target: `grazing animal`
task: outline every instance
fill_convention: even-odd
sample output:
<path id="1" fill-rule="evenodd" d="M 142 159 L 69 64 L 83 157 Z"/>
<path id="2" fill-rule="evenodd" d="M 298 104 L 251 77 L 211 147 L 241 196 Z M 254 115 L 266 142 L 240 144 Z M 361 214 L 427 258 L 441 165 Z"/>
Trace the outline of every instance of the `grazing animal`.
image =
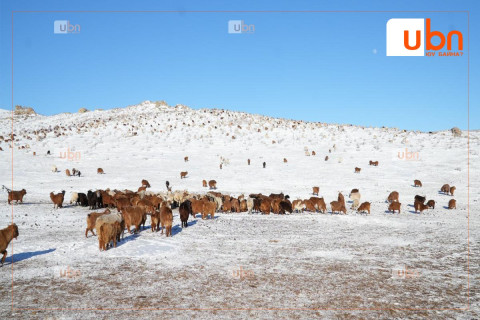
<path id="1" fill-rule="evenodd" d="M 269 198 L 264 198 L 266 199 L 262 199 L 260 205 L 260 212 L 263 214 L 270 214 L 271 210 L 271 204 L 272 200 Z"/>
<path id="2" fill-rule="evenodd" d="M 149 188 L 151 187 L 148 181 L 144 179 L 141 181 L 141 185 L 147 187 L 145 188 Z"/>
<path id="3" fill-rule="evenodd" d="M 285 157 L 283 160 L 284 163 L 287 163 L 288 161 Z"/>
<path id="4" fill-rule="evenodd" d="M 315 156 L 316 154 L 316 152 L 314 151 L 312 151 L 312 156 Z"/>
<path id="5" fill-rule="evenodd" d="M 219 168 L 222 169 L 222 163 L 220 163 Z"/>
<path id="6" fill-rule="evenodd" d="M 361 169 L 362 168 L 355 167 L 355 173 L 360 173 Z"/>
<path id="7" fill-rule="evenodd" d="M 56 173 L 58 170 L 56 166 L 54 165 L 52 165 L 51 170 L 52 172 Z"/>
<path id="8" fill-rule="evenodd" d="M 319 193 L 319 188 L 320 187 L 317 186 L 313 187 L 313 195 L 317 195 L 318 197 Z"/>
<path id="9" fill-rule="evenodd" d="M 281 214 L 285 214 L 286 212 L 291 213 L 293 212 L 292 203 L 288 200 L 281 200 L 279 204 L 279 213 Z"/>
<path id="10" fill-rule="evenodd" d="M 207 181 L 205 180 L 202 181 L 202 186 L 205 187 L 207 187 Z"/>
<path id="11" fill-rule="evenodd" d="M 263 168 L 266 168 L 266 162 L 263 162 Z"/>
<path id="12" fill-rule="evenodd" d="M 435 207 L 435 201 L 433 200 L 428 200 L 427 205 L 427 206 L 432 208 L 433 210 Z"/>
<path id="13" fill-rule="evenodd" d="M 210 189 L 217 189 L 217 185 L 216 187 L 217 182 L 215 180 L 211 180 L 208 182 L 209 188 Z"/>
<path id="14" fill-rule="evenodd" d="M 390 203 L 394 201 L 399 201 L 399 193 L 396 191 L 394 191 L 390 193 L 387 199 L 388 202 Z"/>
<path id="15" fill-rule="evenodd" d="M 27 193 L 25 189 L 23 189 L 19 191 L 9 191 L 8 194 L 8 204 L 12 203 L 10 202 L 12 201 L 16 201 L 17 204 L 19 200 L 22 204 L 23 202 L 23 198 Z"/>
<path id="16" fill-rule="evenodd" d="M 192 205 L 191 201 L 187 200 L 180 204 L 179 211 L 182 229 L 184 227 L 188 227 L 188 221 L 189 215 L 193 215 L 192 206 Z"/>
<path id="17" fill-rule="evenodd" d="M 120 241 L 123 237 L 125 226 L 125 221 L 121 213 L 112 213 L 103 215 L 97 217 L 95 224 L 95 228 L 98 234 L 102 224 L 106 223 L 113 224 L 117 221 L 120 225 L 120 229 L 117 232 L 117 241 Z"/>
<path id="18" fill-rule="evenodd" d="M 89 209 L 92 210 L 97 208 L 98 199 L 97 194 L 97 192 L 93 192 L 89 190 L 87 193 L 87 197 L 88 201 Z"/>
<path id="19" fill-rule="evenodd" d="M 329 157 L 327 155 L 325 158 L 325 161 L 328 161 L 329 159 Z"/>
<path id="20" fill-rule="evenodd" d="M 78 204 L 80 204 L 82 206 L 88 206 L 88 199 L 86 194 L 82 193 L 78 193 L 77 205 Z"/>
<path id="21" fill-rule="evenodd" d="M 448 194 L 450 192 L 450 188 L 449 184 L 444 184 L 441 188 L 441 192 L 445 193 L 443 194 Z"/>
<path id="22" fill-rule="evenodd" d="M 419 186 L 417 187 L 422 187 L 422 182 L 419 180 L 414 180 L 414 186 L 416 187 Z"/>
<path id="23" fill-rule="evenodd" d="M 378 166 L 378 161 L 374 161 L 370 160 L 369 163 L 369 165 Z"/>
<path id="24" fill-rule="evenodd" d="M 62 208 L 63 203 L 64 199 L 65 191 L 62 191 L 62 192 L 58 194 L 54 194 L 53 192 L 50 193 L 50 197 L 52 201 L 54 204 L 54 209 L 57 208 Z"/>
<path id="25" fill-rule="evenodd" d="M 414 200 L 414 202 L 419 202 L 423 204 L 424 204 L 425 200 L 426 202 L 426 197 L 418 196 L 420 195 L 415 195 Z"/>
<path id="26" fill-rule="evenodd" d="M 184 158 L 184 162 L 188 162 L 189 160 L 188 156 L 185 156 Z"/>
<path id="27" fill-rule="evenodd" d="M 123 208 L 122 209 L 121 213 L 122 212 L 128 232 L 131 233 L 130 228 L 131 226 L 135 226 L 135 233 L 139 232 L 140 230 L 140 226 L 146 219 L 146 214 L 143 208 L 134 206 L 128 206 Z"/>
<path id="28" fill-rule="evenodd" d="M 391 202 L 388 208 L 388 210 L 393 212 L 394 214 L 396 209 L 397 211 L 398 209 L 398 213 L 401 213 L 401 203 L 397 201 L 392 201 L 394 202 Z"/>
<path id="29" fill-rule="evenodd" d="M 7 227 L 3 229 L 0 230 L 0 254 L 2 254 L 1 263 L 0 267 L 1 266 L 3 266 L 5 260 L 7 255 L 7 250 L 8 246 L 12 239 L 17 239 L 17 238 L 19 234 L 18 228 L 16 224 L 12 224 Z"/>
<path id="30" fill-rule="evenodd" d="M 352 208 L 352 209 L 356 209 L 359 205 L 360 204 L 361 194 L 360 194 L 358 189 L 352 189 L 352 190 L 349 195 L 349 198 L 353 201 Z"/>
<path id="31" fill-rule="evenodd" d="M 66 169 L 66 174 L 67 176 L 71 176 L 70 170 L 68 169 Z"/>
<path id="32" fill-rule="evenodd" d="M 108 244 L 113 241 L 113 247 L 116 247 L 117 241 L 117 236 L 121 228 L 121 224 L 117 221 L 116 221 L 112 223 L 102 223 L 97 231 L 98 234 L 99 246 L 100 251 L 104 251 L 108 249 Z"/>
<path id="33" fill-rule="evenodd" d="M 186 177 L 188 173 L 187 171 L 183 172 L 180 172 L 180 177 L 181 179 L 186 178 Z"/>
<path id="34" fill-rule="evenodd" d="M 451 186 L 449 190 L 449 191 L 451 195 L 452 196 L 453 196 L 456 189 L 456 187 L 455 186 Z"/>
<path id="35" fill-rule="evenodd" d="M 364 202 L 358 207 L 357 212 L 359 212 L 360 213 L 366 211 L 367 211 L 369 215 L 370 213 L 370 204 L 371 206 L 370 202 Z"/>
<path id="36" fill-rule="evenodd" d="M 214 219 L 215 212 L 216 206 L 215 202 L 208 201 L 204 201 L 203 203 L 202 214 L 202 219 L 206 219 L 210 213 L 211 220 L 212 219 Z"/>
<path id="37" fill-rule="evenodd" d="M 160 210 L 161 231 L 162 235 L 163 233 L 163 229 L 167 230 L 166 231 L 166 237 L 172 236 L 171 235 L 172 231 L 173 217 L 172 210 L 167 206 L 163 206 Z"/>
<path id="38" fill-rule="evenodd" d="M 250 162 L 251 162 L 249 158 L 247 161 L 248 166 L 249 164 L 250 166 Z"/>
<path id="39" fill-rule="evenodd" d="M 346 214 L 346 211 L 345 204 L 340 201 L 334 201 L 330 202 L 332 213 L 339 212 L 344 212 L 342 213 Z"/>
<path id="40" fill-rule="evenodd" d="M 76 192 L 72 192 L 70 203 L 71 204 L 77 204 L 78 202 L 78 193 Z"/>
<path id="41" fill-rule="evenodd" d="M 101 168 L 97 168 L 97 174 L 104 174 L 104 170 Z"/>
<path id="42" fill-rule="evenodd" d="M 419 211 L 422 212 L 427 209 L 428 209 L 428 205 L 423 204 L 422 202 L 416 201 L 414 204 L 415 212 Z"/>
<path id="43" fill-rule="evenodd" d="M 94 237 L 95 235 L 95 233 L 93 231 L 94 228 L 98 217 L 102 216 L 103 215 L 110 214 L 110 210 L 108 209 L 107 209 L 103 212 L 93 212 L 87 215 L 86 222 L 87 220 L 87 225 L 85 233 L 85 236 L 87 239 L 88 235 L 88 231 L 90 231 Z"/>
<path id="44" fill-rule="evenodd" d="M 450 201 L 449 199 L 448 205 L 448 209 L 456 209 L 456 201 L 455 199 L 451 199 Z"/>

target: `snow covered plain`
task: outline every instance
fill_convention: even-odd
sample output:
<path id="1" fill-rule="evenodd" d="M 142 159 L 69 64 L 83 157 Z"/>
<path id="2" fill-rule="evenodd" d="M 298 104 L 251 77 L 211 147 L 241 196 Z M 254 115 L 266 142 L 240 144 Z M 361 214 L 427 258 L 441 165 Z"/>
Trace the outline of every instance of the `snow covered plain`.
<path id="1" fill-rule="evenodd" d="M 345 125 L 308 123 L 221 110 L 193 110 L 183 106 L 171 107 L 149 101 L 122 109 L 50 116 L 14 116 L 13 189 L 27 189 L 23 204 L 8 206 L 4 191 L 0 204 L 0 229 L 14 220 L 21 235 L 9 245 L 6 263 L 0 270 L 0 318 L 79 319 L 179 318 L 184 319 L 304 318 L 355 319 L 375 318 L 386 319 L 479 319 L 478 281 L 480 132 L 470 132 L 470 198 L 467 197 L 467 134 L 456 138 L 448 131 L 425 133 L 388 128 L 367 128 Z M 169 238 L 147 229 L 136 235 L 129 235 L 115 249 L 99 252 L 97 237 L 84 237 L 88 208 L 67 205 L 62 209 L 54 210 L 48 193 L 66 190 L 67 203 L 72 192 L 85 192 L 90 189 L 138 189 L 141 179 L 148 179 L 154 191 L 165 191 L 165 181 L 169 180 L 173 189 L 205 193 L 201 180 L 216 179 L 219 192 L 237 196 L 241 194 L 283 192 L 293 199 L 311 197 L 312 186 L 320 186 L 320 195 L 328 202 L 335 200 L 340 190 L 347 198 L 351 188 L 359 188 L 364 201 L 372 202 L 372 215 L 361 215 L 350 209 L 347 215 L 327 213 L 296 213 L 289 215 L 217 214 L 215 220 L 189 219 L 189 228 L 181 229 L 177 209 L 174 213 L 173 237 Z M 12 149 L 1 141 L 0 184 L 12 188 Z M 416 193 L 438 202 L 435 209 L 415 214 L 412 205 Z M 401 214 L 387 213 L 386 197 L 393 190 L 400 192 Z M 457 210 L 445 209 L 451 196 L 440 194 L 438 189 L 445 183 L 456 186 Z M 11 131 L 11 111 L 0 111 L 0 134 L 7 138 Z M 470 295 L 467 286 L 467 247 L 468 235 L 470 239 Z M 65 177 L 66 168 L 82 170 L 82 177 Z M 406 150 L 418 156 L 414 160 L 400 159 Z M 60 154 L 69 150 L 76 154 L 72 159 L 61 159 Z M 413 188 L 413 179 L 422 180 L 423 188 Z M 316 152 L 317 156 L 305 156 L 305 147 Z M 34 131 L 51 128 L 48 134 L 35 135 Z M 179 171 L 189 171 L 188 179 L 180 179 Z M 379 160 L 379 167 L 368 166 L 368 160 Z M 219 169 L 220 157 L 230 162 Z M 56 165 L 61 172 L 51 173 L 51 165 Z M 95 174 L 98 167 L 104 168 L 105 175 Z M 468 230 L 468 202 L 470 206 L 470 234 Z M 355 174 L 353 167 L 362 167 L 361 174 Z M 72 278 L 61 276 L 68 268 Z M 245 276 L 236 276 L 240 268 Z"/>

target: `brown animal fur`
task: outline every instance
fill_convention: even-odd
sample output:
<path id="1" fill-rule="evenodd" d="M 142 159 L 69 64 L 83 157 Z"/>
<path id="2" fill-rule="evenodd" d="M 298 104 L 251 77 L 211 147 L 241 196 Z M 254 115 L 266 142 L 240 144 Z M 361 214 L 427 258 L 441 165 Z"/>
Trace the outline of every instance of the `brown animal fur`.
<path id="1" fill-rule="evenodd" d="M 94 237 L 95 235 L 96 234 L 92 231 L 95 227 L 96 222 L 97 218 L 103 215 L 111 213 L 109 209 L 107 209 L 103 212 L 93 212 L 87 215 L 86 222 L 87 220 L 87 225 L 85 233 L 85 236 L 87 239 L 88 235 L 88 231 L 90 231 Z"/>
<path id="2" fill-rule="evenodd" d="M 450 188 L 449 184 L 444 184 L 441 188 L 441 192 L 442 192 L 446 194 L 448 194 L 450 190 Z"/>
<path id="3" fill-rule="evenodd" d="M 433 208 L 434 210 L 435 206 L 435 201 L 433 200 L 428 200 L 427 205 L 427 206 Z"/>
<path id="4" fill-rule="evenodd" d="M 62 208 L 62 204 L 63 205 L 65 191 L 61 192 L 63 193 L 55 194 L 52 191 L 50 194 L 51 201 L 54 203 L 54 208 Z"/>
<path id="5" fill-rule="evenodd" d="M 146 217 L 146 213 L 145 212 L 141 207 L 128 206 L 123 208 L 122 207 L 122 212 L 128 232 L 131 233 L 130 228 L 131 226 L 135 226 L 135 233 L 139 232 L 141 224 L 145 221 Z"/>
<path id="6" fill-rule="evenodd" d="M 339 201 L 334 201 L 330 202 L 332 213 L 339 212 L 343 212 L 344 214 L 348 213 L 346 211 L 345 204 Z"/>
<path id="7" fill-rule="evenodd" d="M 367 211 L 369 215 L 370 213 L 370 206 L 371 204 L 369 202 L 365 202 L 363 203 L 358 207 L 357 212 L 362 212 Z"/>
<path id="8" fill-rule="evenodd" d="M 150 188 L 151 187 L 148 181 L 144 179 L 143 179 L 141 183 L 143 187 L 144 186 L 148 188 Z"/>
<path id="9" fill-rule="evenodd" d="M 448 203 L 448 209 L 456 209 L 456 201 L 455 199 L 451 199 Z"/>
<path id="10" fill-rule="evenodd" d="M 12 224 L 5 228 L 0 230 L 0 254 L 2 254 L 1 263 L 0 267 L 4 265 L 3 264 L 6 258 L 7 254 L 7 249 L 9 244 L 13 238 L 17 238 L 19 234 L 17 225 L 16 224 Z"/>
<path id="11" fill-rule="evenodd" d="M 318 197 L 319 192 L 319 188 L 320 187 L 317 186 L 313 187 L 313 195 L 317 195 Z"/>
<path id="12" fill-rule="evenodd" d="M 184 162 L 188 162 L 189 160 L 188 156 L 184 157 Z"/>
<path id="13" fill-rule="evenodd" d="M 101 168 L 97 168 L 97 174 L 104 174 L 104 170 Z"/>
<path id="14" fill-rule="evenodd" d="M 109 243 L 113 241 L 113 247 L 116 247 L 117 239 L 117 234 L 118 234 L 121 227 L 120 223 L 117 221 L 114 223 L 103 223 L 100 227 L 98 231 L 99 247 L 100 251 L 104 251 L 107 250 L 107 247 Z"/>
<path id="15" fill-rule="evenodd" d="M 262 213 L 263 214 L 270 214 L 271 208 L 271 200 L 270 198 L 266 198 L 262 200 L 260 204 L 260 210 Z"/>
<path id="16" fill-rule="evenodd" d="M 207 187 L 207 181 L 205 180 L 202 181 L 202 186 L 205 187 Z"/>
<path id="17" fill-rule="evenodd" d="M 8 192 L 8 204 L 12 203 L 10 202 L 12 201 L 16 201 L 17 204 L 19 200 L 22 204 L 23 202 L 23 198 L 25 194 L 27 194 L 26 190 L 24 189 L 23 189 L 19 191 L 12 191 Z"/>
<path id="18" fill-rule="evenodd" d="M 210 213 L 211 220 L 212 219 L 214 219 L 216 204 L 213 202 L 208 201 L 204 201 L 203 203 L 202 214 L 202 219 L 206 219 Z"/>
<path id="19" fill-rule="evenodd" d="M 451 196 L 453 196 L 456 189 L 456 188 L 457 187 L 454 186 L 450 187 L 449 191 Z"/>
<path id="20" fill-rule="evenodd" d="M 396 191 L 394 191 L 390 193 L 387 199 L 390 203 L 394 201 L 399 201 L 399 193 Z"/>
<path id="21" fill-rule="evenodd" d="M 161 233 L 162 235 L 163 233 L 163 229 L 165 229 L 166 237 L 167 237 L 171 236 L 172 230 L 173 218 L 173 214 L 171 209 L 167 206 L 163 206 L 160 210 Z"/>
<path id="22" fill-rule="evenodd" d="M 186 177 L 188 173 L 187 171 L 183 172 L 180 172 L 180 177 L 181 179 L 186 178 Z"/>
<path id="23" fill-rule="evenodd" d="M 360 173 L 361 169 L 362 168 L 356 167 L 355 168 L 355 173 Z"/>
<path id="24" fill-rule="evenodd" d="M 428 205 L 423 204 L 422 202 L 416 201 L 414 204 L 415 212 L 419 211 L 422 212 L 427 209 L 428 209 Z"/>
<path id="25" fill-rule="evenodd" d="M 71 176 L 70 170 L 68 169 L 66 169 L 66 174 L 67 176 Z"/>
<path id="26" fill-rule="evenodd" d="M 210 189 L 217 189 L 216 183 L 218 183 L 214 180 L 210 180 L 208 183 Z"/>
<path id="27" fill-rule="evenodd" d="M 389 211 L 393 211 L 394 214 L 396 209 L 397 211 L 398 209 L 398 213 L 401 213 L 401 203 L 398 202 L 398 201 L 395 201 L 391 202 L 388 208 Z"/>
<path id="28" fill-rule="evenodd" d="M 419 186 L 417 187 L 422 187 L 422 182 L 419 180 L 414 180 L 414 186 L 416 187 Z"/>

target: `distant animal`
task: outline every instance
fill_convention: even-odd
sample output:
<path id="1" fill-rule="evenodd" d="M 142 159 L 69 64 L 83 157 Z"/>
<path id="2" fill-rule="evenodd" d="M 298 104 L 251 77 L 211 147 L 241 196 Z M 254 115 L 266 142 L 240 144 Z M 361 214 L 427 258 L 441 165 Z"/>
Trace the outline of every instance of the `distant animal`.
<path id="1" fill-rule="evenodd" d="M 263 162 L 263 168 L 266 168 L 266 162 Z"/>
<path id="2" fill-rule="evenodd" d="M 371 206 L 370 202 L 364 202 L 357 208 L 357 212 L 361 213 L 362 212 L 367 211 L 369 215 L 370 213 L 370 204 Z"/>
<path id="3" fill-rule="evenodd" d="M 319 187 L 318 186 L 314 186 L 313 189 L 313 195 L 317 195 L 318 197 L 319 191 Z"/>
<path id="4" fill-rule="evenodd" d="M 187 200 L 180 204 L 179 211 L 182 229 L 184 227 L 188 227 L 188 221 L 189 215 L 193 215 L 191 201 Z"/>
<path id="5" fill-rule="evenodd" d="M 47 152 L 47 155 L 50 155 L 51 154 L 49 149 Z"/>
<path id="6" fill-rule="evenodd" d="M 450 201 L 449 199 L 448 205 L 448 209 L 456 209 L 456 201 L 455 199 L 451 199 Z"/>
<path id="7" fill-rule="evenodd" d="M 58 170 L 56 166 L 54 165 L 52 165 L 51 170 L 52 172 L 56 173 Z"/>
<path id="8" fill-rule="evenodd" d="M 60 192 L 62 193 L 56 194 L 55 195 L 52 191 L 50 194 L 51 201 L 54 203 L 54 209 L 57 208 L 62 208 L 64 199 L 65 191 Z"/>
<path id="9" fill-rule="evenodd" d="M 98 201 L 97 193 L 89 190 L 87 193 L 87 197 L 88 201 L 89 209 L 92 210 L 97 208 L 97 199 Z"/>
<path id="10" fill-rule="evenodd" d="M 188 162 L 189 160 L 188 156 L 185 156 L 184 158 L 184 162 Z"/>
<path id="11" fill-rule="evenodd" d="M 450 192 L 450 188 L 449 184 L 444 184 L 441 188 L 441 192 L 442 192 L 446 194 L 448 194 Z"/>
<path id="12" fill-rule="evenodd" d="M 433 210 L 435 207 L 435 201 L 433 200 L 428 200 L 427 205 L 427 206 L 432 208 Z"/>
<path id="13" fill-rule="evenodd" d="M 250 159 L 248 159 L 247 162 L 248 165 L 250 165 Z"/>
<path id="14" fill-rule="evenodd" d="M 101 168 L 97 168 L 97 174 L 104 174 L 104 170 Z"/>
<path id="15" fill-rule="evenodd" d="M 216 187 L 217 182 L 215 180 L 211 180 L 208 182 L 209 188 L 210 189 L 217 189 L 217 185 Z"/>
<path id="16" fill-rule="evenodd" d="M 346 210 L 344 203 L 343 203 L 340 201 L 332 201 L 331 203 L 330 201 L 331 209 L 332 213 L 339 212 L 343 212 L 345 214 L 347 213 Z"/>
<path id="17" fill-rule="evenodd" d="M 71 204 L 77 204 L 78 202 L 78 193 L 76 192 L 72 192 L 70 203 Z"/>
<path id="18" fill-rule="evenodd" d="M 207 181 L 205 180 L 202 181 L 202 186 L 205 187 L 207 187 Z"/>
<path id="19" fill-rule="evenodd" d="M 422 202 L 416 201 L 414 204 L 415 212 L 419 211 L 422 212 L 427 209 L 428 209 L 428 205 L 423 204 Z"/>
<path id="20" fill-rule="evenodd" d="M 314 152 L 313 150 L 311 154 L 313 155 L 311 156 L 313 156 L 317 155 L 316 154 L 315 150 Z"/>
<path id="21" fill-rule="evenodd" d="M 71 176 L 70 170 L 68 169 L 66 169 L 66 174 L 67 176 Z"/>
<path id="22" fill-rule="evenodd" d="M 222 163 L 220 163 L 219 168 L 222 169 L 223 165 L 222 167 Z"/>
<path id="23" fill-rule="evenodd" d="M 138 188 L 137 191 L 138 193 L 143 192 L 145 192 L 147 187 L 146 186 L 142 186 Z"/>
<path id="24" fill-rule="evenodd" d="M 352 190 L 349 195 L 349 197 L 353 202 L 351 209 L 356 209 L 359 205 L 360 204 L 361 194 L 360 194 L 358 189 L 352 189 Z"/>
<path id="25" fill-rule="evenodd" d="M 170 184 L 169 181 L 166 181 L 166 186 L 167 190 L 171 189 L 169 188 Z"/>
<path id="26" fill-rule="evenodd" d="M 19 235 L 19 233 L 18 228 L 16 224 L 12 224 L 7 227 L 3 229 L 0 230 L 0 254 L 2 254 L 1 263 L 0 267 L 1 266 L 3 266 L 5 260 L 7 255 L 7 250 L 8 246 L 12 239 L 16 239 Z"/>
<path id="27" fill-rule="evenodd" d="M 171 236 L 173 220 L 173 216 L 172 211 L 168 206 L 163 206 L 160 210 L 161 231 L 162 235 L 165 228 L 166 237 L 167 237 Z"/>
<path id="28" fill-rule="evenodd" d="M 10 202 L 12 201 L 16 201 L 17 204 L 19 200 L 22 204 L 23 202 L 23 198 L 27 193 L 25 189 L 23 189 L 19 191 L 9 191 L 8 194 L 8 204 L 12 203 Z"/>
<path id="29" fill-rule="evenodd" d="M 456 187 L 455 186 L 451 186 L 449 190 L 450 191 L 450 195 L 453 196 L 456 189 Z"/>
<path id="30" fill-rule="evenodd" d="M 369 163 L 369 165 L 378 166 L 378 161 L 374 161 L 370 160 Z"/>
<path id="31" fill-rule="evenodd" d="M 329 157 L 327 155 L 325 158 L 325 161 L 328 161 L 329 159 Z"/>
<path id="32" fill-rule="evenodd" d="M 285 163 L 287 163 L 288 162 L 286 158 L 284 158 L 283 161 Z"/>
<path id="33" fill-rule="evenodd" d="M 181 179 L 186 178 L 186 177 L 188 173 L 187 171 L 183 172 L 180 172 L 180 177 Z"/>
<path id="34" fill-rule="evenodd" d="M 391 202 L 388 208 L 388 210 L 393 212 L 394 214 L 397 209 L 399 214 L 400 213 L 401 213 L 400 211 L 401 207 L 401 203 L 397 201 L 392 201 L 394 202 Z"/>
<path id="35" fill-rule="evenodd" d="M 360 173 L 361 169 L 362 168 L 356 167 L 355 168 L 355 173 Z"/>
<path id="36" fill-rule="evenodd" d="M 415 195 L 414 200 L 414 202 L 419 202 L 423 204 L 426 200 L 426 197 L 421 196 L 417 195 Z"/>
<path id="37" fill-rule="evenodd" d="M 396 191 L 394 191 L 390 193 L 387 199 L 388 202 L 399 201 L 399 193 Z"/>
<path id="38" fill-rule="evenodd" d="M 414 186 L 416 187 L 419 186 L 417 187 L 422 187 L 422 182 L 419 180 L 414 180 Z"/>
<path id="39" fill-rule="evenodd" d="M 151 187 L 148 181 L 144 179 L 141 181 L 141 185 L 147 187 L 145 188 L 149 188 Z"/>

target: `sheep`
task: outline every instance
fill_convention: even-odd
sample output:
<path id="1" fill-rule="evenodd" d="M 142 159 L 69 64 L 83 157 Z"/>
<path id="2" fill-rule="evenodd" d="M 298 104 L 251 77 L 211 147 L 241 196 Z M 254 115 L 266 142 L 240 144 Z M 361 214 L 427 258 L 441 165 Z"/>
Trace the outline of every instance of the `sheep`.
<path id="1" fill-rule="evenodd" d="M 12 224 L 7 227 L 3 229 L 0 230 L 0 254 L 2 254 L 1 264 L 0 266 L 3 266 L 5 260 L 7 255 L 7 250 L 8 246 L 12 239 L 16 239 L 19 235 L 19 233 L 18 228 L 16 224 Z"/>
<path id="2" fill-rule="evenodd" d="M 357 208 L 357 212 L 361 213 L 362 212 L 367 211 L 369 215 L 370 213 L 370 205 L 372 205 L 368 202 L 364 202 Z"/>
<path id="3" fill-rule="evenodd" d="M 247 209 L 248 213 L 252 213 L 252 211 L 254 207 L 254 199 L 249 197 L 246 201 Z"/>
<path id="4" fill-rule="evenodd" d="M 360 173 L 361 169 L 362 168 L 356 167 L 355 166 L 355 171 L 353 172 L 358 173 Z"/>
<path id="5" fill-rule="evenodd" d="M 78 193 L 76 192 L 72 192 L 70 203 L 71 204 L 77 204 L 78 202 Z"/>
<path id="6" fill-rule="evenodd" d="M 339 212 L 343 212 L 344 214 L 348 213 L 346 211 L 345 204 L 340 201 L 332 201 L 331 203 L 330 201 L 331 209 L 332 213 Z"/>
<path id="7" fill-rule="evenodd" d="M 147 187 L 145 188 L 149 188 L 151 187 L 148 181 L 144 179 L 141 181 L 141 185 Z"/>
<path id="8" fill-rule="evenodd" d="M 25 189 L 23 189 L 19 191 L 13 191 L 13 190 L 8 192 L 8 204 L 12 203 L 10 202 L 12 201 L 16 201 L 17 204 L 19 200 L 22 204 L 23 202 L 23 198 L 27 193 Z"/>
<path id="9" fill-rule="evenodd" d="M 210 191 L 212 189 L 217 189 L 216 183 L 218 183 L 214 180 L 210 180 L 208 183 Z"/>
<path id="10" fill-rule="evenodd" d="M 51 170 L 51 171 L 55 173 L 59 171 L 58 170 L 56 166 L 57 165 L 52 165 Z"/>
<path id="11" fill-rule="evenodd" d="M 193 215 L 192 210 L 192 206 L 191 201 L 187 200 L 180 204 L 179 211 L 182 229 L 184 227 L 188 227 L 188 221 L 189 215 Z"/>
<path id="12" fill-rule="evenodd" d="M 387 199 L 388 202 L 390 203 L 394 201 L 399 201 L 399 193 L 396 191 L 392 191 L 389 195 Z"/>
<path id="13" fill-rule="evenodd" d="M 400 208 L 401 210 L 401 203 L 397 201 L 392 201 L 394 202 L 391 202 L 388 208 L 388 210 L 393 212 L 394 214 L 396 209 L 397 211 L 398 209 L 398 213 L 401 213 Z"/>
<path id="14" fill-rule="evenodd" d="M 50 194 L 51 201 L 54 203 L 54 209 L 57 208 L 62 208 L 63 203 L 64 199 L 65 191 L 60 192 L 62 193 L 56 194 L 55 195 L 52 191 Z"/>
<path id="15" fill-rule="evenodd" d="M 433 210 L 435 207 L 435 201 L 433 200 L 428 200 L 427 205 L 427 206 L 432 208 Z"/>
<path id="16" fill-rule="evenodd" d="M 163 206 L 160 211 L 161 229 L 161 234 L 163 234 L 163 229 L 167 230 L 166 231 L 166 237 L 171 236 L 173 220 L 173 216 L 172 211 L 168 206 Z"/>
<path id="17" fill-rule="evenodd" d="M 209 201 L 205 201 L 203 202 L 202 215 L 202 219 L 206 219 L 210 213 L 210 215 L 211 219 L 215 219 L 214 218 L 216 206 L 214 202 Z"/>
<path id="18" fill-rule="evenodd" d="M 112 224 L 116 222 L 120 223 L 120 230 L 117 230 L 117 241 L 120 241 L 123 237 L 125 226 L 125 221 L 121 213 L 109 213 L 111 214 L 102 215 L 97 218 L 95 224 L 95 228 L 97 232 L 98 233 L 102 224 L 107 223 Z"/>
<path id="19" fill-rule="evenodd" d="M 449 199 L 448 205 L 448 209 L 456 209 L 456 201 L 455 199 L 451 199 L 450 201 Z"/>
<path id="20" fill-rule="evenodd" d="M 422 187 L 422 182 L 419 180 L 414 180 L 414 186 L 416 187 L 419 186 L 417 187 Z"/>
<path id="21" fill-rule="evenodd" d="M 318 186 L 314 186 L 313 189 L 313 195 L 317 195 L 318 197 L 319 193 L 319 187 Z"/>
<path id="22" fill-rule="evenodd" d="M 186 178 L 186 177 L 188 173 L 187 171 L 183 172 L 180 172 L 180 177 L 181 179 Z"/>
<path id="23" fill-rule="evenodd" d="M 101 225 L 97 231 L 98 233 L 99 247 L 100 251 L 104 251 L 107 250 L 108 244 L 113 241 L 113 247 L 116 247 L 117 241 L 117 236 L 121 227 L 120 223 L 117 221 L 113 223 L 105 223 L 101 224 Z"/>
<path id="24" fill-rule="evenodd" d="M 419 209 L 419 211 L 422 212 L 426 209 L 428 209 L 428 206 L 422 203 L 423 202 L 416 201 L 414 204 L 415 211 L 416 213 Z"/>
<path id="25" fill-rule="evenodd" d="M 414 202 L 419 202 L 423 204 L 424 204 L 425 200 L 426 202 L 426 197 L 421 196 L 417 195 L 415 195 L 414 200 Z"/>
<path id="26" fill-rule="evenodd" d="M 139 232 L 140 230 L 140 225 L 144 222 L 146 218 L 146 214 L 144 210 L 142 208 L 138 207 L 131 206 L 127 206 L 127 207 L 122 208 L 121 212 L 123 215 L 128 232 L 131 233 L 130 228 L 132 225 L 135 226 L 135 233 Z"/>
<path id="27" fill-rule="evenodd" d="M 104 170 L 101 168 L 97 168 L 97 174 L 104 174 Z"/>
<path id="28" fill-rule="evenodd" d="M 448 194 L 450 190 L 450 188 L 449 184 L 444 184 L 441 188 L 441 192 L 445 193 L 443 194 Z"/>
<path id="29" fill-rule="evenodd" d="M 455 186 L 451 186 L 449 190 L 451 196 L 453 196 L 456 189 L 456 187 Z"/>
<path id="30" fill-rule="evenodd" d="M 110 210 L 108 209 L 107 209 L 103 212 L 93 212 L 87 215 L 86 222 L 87 220 L 87 226 L 85 232 L 85 236 L 87 239 L 88 235 L 88 231 L 90 231 L 94 237 L 95 235 L 95 233 L 93 231 L 94 228 L 98 217 L 102 216 L 103 215 L 110 214 Z"/>
<path id="31" fill-rule="evenodd" d="M 188 162 L 189 161 L 189 157 L 187 156 L 184 157 L 184 162 Z"/>
<path id="32" fill-rule="evenodd" d="M 71 175 L 70 171 L 71 170 L 67 169 L 66 169 L 65 173 L 66 171 L 66 176 L 70 177 Z"/>

